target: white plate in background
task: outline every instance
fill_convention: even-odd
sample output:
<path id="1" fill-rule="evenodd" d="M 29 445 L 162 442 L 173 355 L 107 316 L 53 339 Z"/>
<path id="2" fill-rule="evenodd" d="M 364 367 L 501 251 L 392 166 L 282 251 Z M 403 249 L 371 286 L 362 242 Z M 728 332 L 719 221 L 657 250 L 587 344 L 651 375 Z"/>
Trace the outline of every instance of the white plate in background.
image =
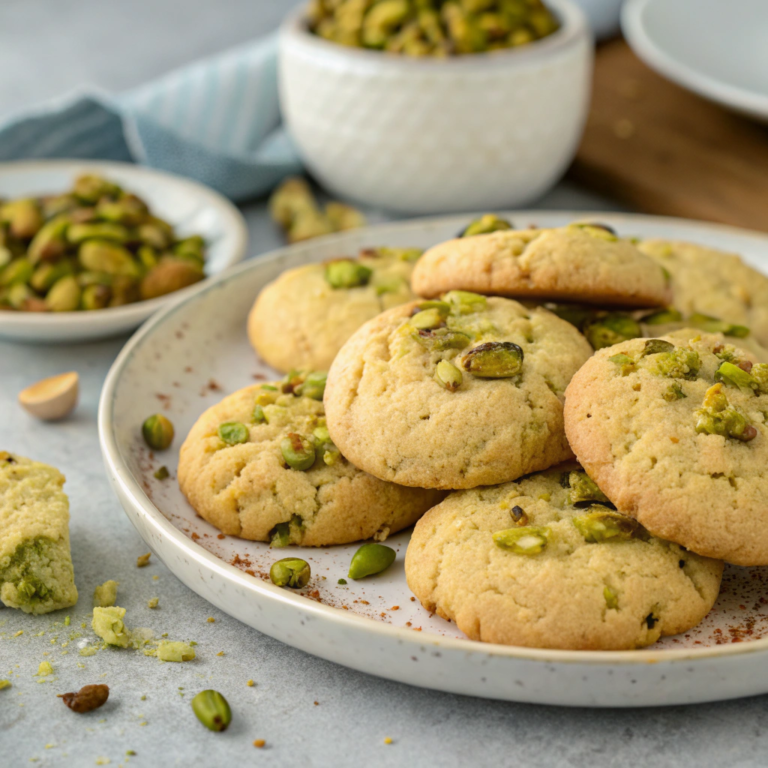
<path id="1" fill-rule="evenodd" d="M 628 0 L 622 11 L 622 30 L 631 47 L 644 62 L 664 76 L 699 95 L 762 121 L 768 122 L 768 2 L 763 0 Z"/>
<path id="2" fill-rule="evenodd" d="M 387 540 L 399 552 L 396 564 L 379 576 L 340 586 L 357 545 L 272 551 L 267 544 L 224 536 L 196 515 L 175 483 L 178 448 L 197 417 L 222 397 L 261 378 L 280 378 L 256 358 L 246 338 L 246 314 L 260 289 L 285 269 L 379 245 L 426 247 L 454 236 L 473 217 L 469 215 L 382 225 L 283 248 L 242 265 L 190 291 L 181 301 L 155 315 L 126 345 L 107 376 L 99 408 L 99 437 L 110 482 L 133 525 L 158 557 L 191 589 L 239 620 L 286 643 L 335 662 L 379 676 L 429 688 L 497 699 L 576 706 L 655 706 L 732 698 L 768 692 L 768 605 L 762 604 L 768 569 L 727 567 L 720 598 L 710 615 L 697 628 L 643 650 L 622 652 L 554 651 L 486 644 L 466 639 L 453 624 L 427 613 L 412 597 L 405 582 L 403 559 L 409 536 L 408 530 Z M 519 211 L 509 214 L 517 226 L 557 226 L 576 219 L 606 222 L 622 234 L 683 239 L 741 253 L 751 264 L 768 273 L 768 235 L 689 221 L 632 215 Z M 272 561 L 294 554 L 311 563 L 313 577 L 308 587 L 298 593 L 271 585 L 267 576 Z M 171 449 L 152 456 L 141 439 L 141 423 L 157 410 L 169 415 L 178 434 Z M 160 465 L 167 465 L 172 479 L 158 481 L 152 475 Z"/>
<path id="3" fill-rule="evenodd" d="M 248 239 L 247 229 L 243 217 L 232 203 L 215 191 L 194 181 L 141 166 L 125 163 L 70 160 L 43 160 L 6 163 L 0 163 L 0 199 L 61 193 L 71 188 L 75 177 L 85 172 L 102 175 L 143 198 L 157 215 L 171 223 L 181 236 L 200 234 L 205 238 L 207 245 L 205 271 L 208 276 L 217 274 L 245 257 Z M 0 310 L 0 338 L 29 342 L 78 342 L 119 335 L 133 330 L 164 305 L 191 291 L 187 288 L 168 295 L 119 307 L 98 310 L 61 313 L 43 313 Z"/>

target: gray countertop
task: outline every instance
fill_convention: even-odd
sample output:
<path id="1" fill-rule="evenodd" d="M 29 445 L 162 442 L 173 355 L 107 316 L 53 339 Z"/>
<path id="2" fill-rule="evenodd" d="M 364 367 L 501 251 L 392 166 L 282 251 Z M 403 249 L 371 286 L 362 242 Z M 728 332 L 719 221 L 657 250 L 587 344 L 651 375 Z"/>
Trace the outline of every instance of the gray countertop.
<path id="1" fill-rule="evenodd" d="M 0 678 L 10 678 L 13 687 L 0 692 L 0 762 L 3 766 L 124 764 L 140 766 L 286 765 L 303 766 L 416 765 L 617 766 L 766 765 L 768 700 L 764 697 L 718 704 L 651 710 L 597 711 L 501 703 L 422 690 L 361 674 L 313 657 L 256 632 L 214 608 L 178 582 L 155 557 L 149 568 L 137 569 L 135 557 L 147 551 L 109 489 L 102 465 L 96 430 L 97 402 L 104 377 L 125 339 L 77 346 L 29 346 L 0 342 L 0 447 L 50 463 L 65 472 L 72 513 L 71 536 L 80 604 L 73 610 L 35 618 L 9 610 L 0 610 Z M 185 0 L 111 0 L 5 0 L 0 6 L 0 117 L 88 82 L 116 91 L 137 85 L 175 66 L 254 37 L 273 27 L 293 3 L 276 0 Z M 88 626 L 93 588 L 109 578 L 120 581 L 119 604 L 128 609 L 129 624 L 198 642 L 198 660 L 184 664 L 164 664 L 135 652 L 103 651 L 88 657 L 78 655 L 79 643 L 93 637 Z M 37 379 L 70 369 L 80 371 L 82 398 L 74 417 L 53 426 L 35 422 L 16 405 L 17 391 Z M 193 716 L 188 704 L 194 693 L 209 686 L 223 692 L 235 713 L 231 728 L 224 734 L 207 733 Z M 75 716 L 54 695 L 96 682 L 108 683 L 112 696 L 105 707 L 87 716 Z M 244 207 L 251 235 L 251 252 L 256 255 L 280 244 L 260 201 Z M 549 208 L 614 208 L 618 207 L 563 184 L 537 204 Z M 53 679 L 33 676 L 43 659 L 54 666 Z M 148 610 L 147 599 L 158 596 L 159 609 Z M 261 751 L 251 744 L 256 739 L 267 740 Z"/>

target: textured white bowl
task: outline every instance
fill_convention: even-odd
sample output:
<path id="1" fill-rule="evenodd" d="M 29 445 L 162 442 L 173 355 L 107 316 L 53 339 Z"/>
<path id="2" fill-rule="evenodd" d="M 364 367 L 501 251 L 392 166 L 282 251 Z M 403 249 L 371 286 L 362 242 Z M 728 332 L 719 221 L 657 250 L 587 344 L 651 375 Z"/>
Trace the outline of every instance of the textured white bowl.
<path id="1" fill-rule="evenodd" d="M 522 48 L 437 60 L 416 59 L 338 45 L 308 33 L 301 10 L 288 18 L 280 31 L 279 70 L 281 104 L 287 126 L 306 165 L 323 186 L 338 195 L 370 205 L 407 213 L 446 212 L 517 206 L 540 197 L 560 178 L 575 154 L 586 116 L 591 82 L 592 40 L 582 11 L 569 0 L 547 0 L 563 25 L 557 33 Z"/>
<path id="2" fill-rule="evenodd" d="M 181 235 L 200 234 L 206 239 L 207 247 L 205 271 L 208 276 L 216 274 L 245 258 L 248 239 L 247 229 L 243 217 L 232 203 L 213 190 L 196 182 L 164 172 L 126 163 L 72 160 L 46 160 L 0 164 L 0 199 L 54 193 L 69 188 L 77 174 L 98 172 L 142 197 L 158 215 L 170 222 Z M 119 335 L 135 329 L 161 307 L 191 292 L 191 287 L 158 298 L 102 310 L 49 313 L 0 311 L 0 338 L 39 343 L 66 342 L 79 342 Z"/>
<path id="3" fill-rule="evenodd" d="M 622 29 L 632 49 L 646 64 L 667 78 L 704 97 L 739 112 L 768 123 L 768 2 L 764 0 L 724 0 L 704 2 L 700 0 L 628 0 L 622 11 Z"/>

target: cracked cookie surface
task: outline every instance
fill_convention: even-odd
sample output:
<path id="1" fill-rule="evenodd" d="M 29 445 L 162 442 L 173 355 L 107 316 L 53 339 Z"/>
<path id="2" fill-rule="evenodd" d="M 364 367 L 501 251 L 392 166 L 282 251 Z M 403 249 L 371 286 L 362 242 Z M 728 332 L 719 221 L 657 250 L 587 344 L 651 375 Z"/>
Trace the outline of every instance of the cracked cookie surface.
<path id="1" fill-rule="evenodd" d="M 663 271 L 657 264 L 628 241 L 621 239 L 601 228 L 572 225 L 553 229 L 508 230 L 455 239 L 430 248 L 417 263 L 412 278 L 413 289 L 419 295 L 431 297 L 450 290 L 459 289 L 526 299 L 565 301 L 630 306 L 656 306 L 668 303 L 670 294 Z"/>
<path id="2" fill-rule="evenodd" d="M 286 388 L 282 381 L 271 384 L 250 386 L 233 393 L 203 413 L 191 430 L 181 448 L 178 475 L 180 488 L 198 513 L 224 533 L 258 541 L 272 541 L 282 525 L 282 545 L 322 546 L 346 543 L 373 537 L 381 539 L 414 523 L 429 508 L 443 497 L 434 491 L 399 487 L 365 474 L 340 456 L 324 432 L 324 413 L 322 401 L 281 391 Z M 292 469 L 287 463 L 281 445 L 290 433 L 313 441 L 314 459 L 307 470 Z M 218 434 L 221 423 L 243 425 L 224 433 L 245 441 L 228 444 Z"/>
<path id="3" fill-rule="evenodd" d="M 723 341 L 722 335 L 706 335 L 686 340 L 675 335 L 655 340 L 635 339 L 598 351 L 574 377 L 566 391 L 565 426 L 570 444 L 586 471 L 621 511 L 636 518 L 650 533 L 680 544 L 697 553 L 741 565 L 768 565 L 768 423 L 768 365 L 757 363 L 753 354 Z"/>
<path id="4" fill-rule="evenodd" d="M 378 248 L 364 250 L 357 259 L 340 259 L 358 267 L 349 269 L 336 276 L 327 272 L 330 262 L 311 264 L 286 271 L 261 291 L 249 315 L 247 328 L 250 342 L 259 355 L 272 367 L 283 373 L 295 368 L 326 371 L 342 345 L 361 325 L 381 312 L 416 298 L 410 287 L 413 263 L 421 251 L 414 249 Z"/>
<path id="5" fill-rule="evenodd" d="M 379 478 L 409 486 L 454 489 L 501 483 L 572 458 L 563 429 L 562 406 L 564 391 L 571 377 L 592 352 L 581 333 L 543 308 L 527 309 L 513 300 L 453 292 L 440 302 L 415 302 L 387 311 L 360 328 L 341 350 L 329 372 L 325 398 L 329 431 L 344 455 L 357 466 Z M 513 366 L 499 378 L 483 377 L 483 365 L 502 365 L 506 359 Z M 440 383 L 445 363 L 455 381 Z"/>
<path id="6" fill-rule="evenodd" d="M 768 277 L 748 265 L 737 255 L 686 242 L 649 239 L 641 242 L 637 247 L 653 258 L 671 274 L 672 304 L 684 314 L 703 313 L 727 322 L 746 326 L 761 344 L 768 345 Z"/>
<path id="7" fill-rule="evenodd" d="M 698 624 L 710 610 L 719 592 L 723 563 L 690 553 L 679 546 L 648 535 L 635 521 L 619 515 L 599 502 L 602 493 L 583 493 L 585 474 L 573 463 L 505 484 L 452 493 L 416 524 L 405 558 L 407 584 L 426 609 L 452 621 L 473 640 L 541 648 L 600 650 L 630 649 L 651 644 L 661 636 L 680 633 Z M 522 541 L 539 538 L 539 546 L 528 544 L 528 552 L 509 546 L 512 540 Z M 496 544 L 494 534 L 507 546 Z"/>

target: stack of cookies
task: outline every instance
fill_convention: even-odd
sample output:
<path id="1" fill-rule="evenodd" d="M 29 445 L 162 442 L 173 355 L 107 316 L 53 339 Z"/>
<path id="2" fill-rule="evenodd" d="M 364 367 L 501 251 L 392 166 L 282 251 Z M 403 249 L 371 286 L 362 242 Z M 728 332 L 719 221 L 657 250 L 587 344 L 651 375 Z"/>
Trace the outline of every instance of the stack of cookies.
<path id="1" fill-rule="evenodd" d="M 768 279 L 729 255 L 681 243 L 633 242 L 596 223 L 520 231 L 490 214 L 471 224 L 459 237 L 428 250 L 380 249 L 287 272 L 262 292 L 249 316 L 248 334 L 259 355 L 287 375 L 282 381 L 242 389 L 202 415 L 181 450 L 180 485 L 198 512 L 226 533 L 279 544 L 321 546 L 386 536 L 417 521 L 404 563 L 409 586 L 425 608 L 453 621 L 473 640 L 547 648 L 620 649 L 640 647 L 693 627 L 709 612 L 718 594 L 724 560 L 740 564 L 768 564 L 768 537 L 761 520 L 768 515 L 768 481 L 760 478 L 768 450 L 768 367 Z M 328 375 L 306 372 L 330 365 Z"/>

